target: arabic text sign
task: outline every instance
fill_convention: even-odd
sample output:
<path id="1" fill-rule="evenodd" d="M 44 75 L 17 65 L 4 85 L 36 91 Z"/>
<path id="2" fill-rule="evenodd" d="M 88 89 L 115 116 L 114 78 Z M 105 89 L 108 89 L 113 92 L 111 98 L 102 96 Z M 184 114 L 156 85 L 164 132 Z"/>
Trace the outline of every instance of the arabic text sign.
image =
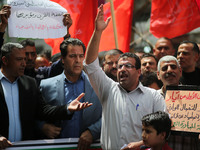
<path id="1" fill-rule="evenodd" d="M 190 91 L 172 90 L 168 90 L 166 94 L 165 100 L 167 107 L 168 112 L 169 112 L 173 123 L 173 127 L 172 130 L 180 131 L 193 132 L 200 132 L 200 91 Z"/>
<path id="2" fill-rule="evenodd" d="M 14 37 L 33 38 L 59 38 L 65 36 L 67 33 L 67 27 L 64 26 L 62 21 L 63 19 L 63 14 L 67 12 L 67 10 L 62 7 L 58 4 L 54 2 L 47 0 L 9 0 L 7 1 L 11 8 L 11 15 L 9 18 L 8 28 L 9 34 L 10 37 Z"/>

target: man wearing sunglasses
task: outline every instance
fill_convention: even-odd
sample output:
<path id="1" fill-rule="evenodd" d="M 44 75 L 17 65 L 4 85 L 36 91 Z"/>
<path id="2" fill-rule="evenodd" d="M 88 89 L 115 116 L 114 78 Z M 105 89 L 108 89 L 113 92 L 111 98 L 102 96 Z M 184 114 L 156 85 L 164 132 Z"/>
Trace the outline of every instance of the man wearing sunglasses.
<path id="1" fill-rule="evenodd" d="M 125 53 L 120 56 L 118 61 L 117 68 L 117 76 L 118 82 L 114 81 L 108 77 L 106 75 L 100 67 L 98 60 L 98 51 L 101 35 L 103 31 L 107 26 L 110 19 L 108 19 L 105 23 L 104 18 L 103 5 L 101 5 L 98 13 L 96 19 L 94 32 L 87 48 L 84 67 L 88 75 L 92 85 L 103 107 L 102 116 L 101 144 L 103 149 L 113 149 L 111 150 L 120 149 L 125 144 L 132 142 L 136 142 L 135 144 L 131 143 L 131 147 L 138 147 L 143 144 L 141 134 L 142 136 L 142 124 L 141 120 L 144 115 L 160 110 L 165 112 L 166 106 L 163 97 L 155 90 L 145 87 L 139 82 L 139 77 L 141 73 L 141 63 L 139 57 L 134 54 L 130 53 Z"/>

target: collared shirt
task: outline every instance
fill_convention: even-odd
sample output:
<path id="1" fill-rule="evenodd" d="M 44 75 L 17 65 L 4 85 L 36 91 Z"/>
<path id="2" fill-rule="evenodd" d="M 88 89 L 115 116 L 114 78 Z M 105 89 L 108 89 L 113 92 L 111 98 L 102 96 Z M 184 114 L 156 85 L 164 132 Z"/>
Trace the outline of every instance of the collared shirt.
<path id="1" fill-rule="evenodd" d="M 120 86 L 118 82 L 115 82 L 111 79 L 107 77 L 103 71 L 99 66 L 98 59 L 97 59 L 92 63 L 87 65 L 84 61 L 84 66 L 87 73 L 89 77 L 90 81 L 102 104 L 103 111 L 102 114 L 102 121 L 101 140 L 102 148 L 111 150 L 115 149 L 119 149 L 125 144 L 142 140 L 142 124 L 141 120 L 144 115 L 154 112 L 159 111 L 157 110 L 165 111 L 166 109 L 165 103 L 163 98 L 156 90 L 145 87 L 140 83 L 136 89 L 128 93 Z"/>
<path id="2" fill-rule="evenodd" d="M 8 140 L 12 141 L 10 142 L 20 141 L 22 137 L 21 128 L 20 116 L 19 103 L 19 94 L 18 83 L 17 81 L 18 79 L 12 83 L 5 77 L 1 71 L 0 72 L 0 79 L 2 86 L 5 98 L 6 103 L 7 105 L 9 117 L 9 131 Z"/>
<path id="3" fill-rule="evenodd" d="M 80 137 L 80 129 L 82 118 L 82 111 L 77 111 L 76 113 L 75 111 L 71 120 L 65 120 L 62 124 L 62 129 L 60 137 L 63 138 L 68 138 Z M 65 94 L 65 100 L 66 104 L 68 104 L 72 102 L 75 99 L 82 93 L 84 93 L 84 76 L 82 71 L 80 78 L 75 82 L 72 82 L 66 78 L 64 72 L 63 73 L 63 79 L 65 80 L 64 84 Z M 83 102 L 83 98 L 79 101 Z"/>

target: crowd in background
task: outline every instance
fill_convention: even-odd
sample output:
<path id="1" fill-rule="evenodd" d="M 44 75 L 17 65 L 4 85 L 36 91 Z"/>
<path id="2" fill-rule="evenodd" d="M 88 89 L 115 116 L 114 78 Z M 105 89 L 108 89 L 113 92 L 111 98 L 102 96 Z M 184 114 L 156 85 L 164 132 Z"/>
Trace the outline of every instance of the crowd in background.
<path id="1" fill-rule="evenodd" d="M 44 54 L 37 54 L 34 40 L 27 39 L 18 43 L 4 43 L 4 34 L 7 26 L 10 13 L 10 6 L 4 6 L 0 12 L 1 19 L 0 26 L 1 67 L 0 78 L 0 115 L 2 120 L 0 124 L 0 149 L 10 146 L 16 141 L 49 138 L 79 138 L 78 148 L 83 150 L 88 149 L 92 142 L 100 138 L 102 149 L 119 149 L 123 146 L 124 149 L 134 149 L 145 145 L 155 150 L 163 148 L 168 149 L 180 150 L 199 149 L 199 141 L 198 137 L 194 136 L 169 135 L 171 122 L 167 113 L 165 101 L 164 100 L 167 86 L 189 85 L 200 86 L 200 64 L 199 45 L 192 41 L 182 41 L 176 50 L 172 40 L 164 37 L 158 39 L 153 49 L 153 53 L 144 53 L 139 55 L 136 53 L 124 53 L 118 49 L 114 49 L 104 52 L 98 53 L 98 49 L 102 33 L 109 23 L 109 17 L 105 22 L 103 18 L 103 6 L 100 6 L 96 19 L 94 32 L 87 47 L 78 39 L 71 38 L 69 32 L 72 21 L 69 13 L 64 15 L 63 23 L 67 25 L 68 32 L 60 46 L 60 53 L 53 56 L 50 61 Z M 150 130 L 157 132 L 157 140 L 151 140 Z M 157 118 L 158 123 L 149 121 L 152 116 Z M 158 128 L 162 125 L 162 129 Z"/>

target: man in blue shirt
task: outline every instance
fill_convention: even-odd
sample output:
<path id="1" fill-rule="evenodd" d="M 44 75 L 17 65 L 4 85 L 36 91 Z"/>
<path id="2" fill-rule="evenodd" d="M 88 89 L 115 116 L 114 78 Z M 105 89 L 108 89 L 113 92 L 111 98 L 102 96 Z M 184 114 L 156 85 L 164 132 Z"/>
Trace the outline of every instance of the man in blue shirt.
<path id="1" fill-rule="evenodd" d="M 81 103 L 79 100 L 85 95 L 83 93 L 77 98 L 68 104 L 57 106 L 57 107 L 46 104 L 36 84 L 36 81 L 32 78 L 24 75 L 24 70 L 26 66 L 26 58 L 25 51 L 24 47 L 20 44 L 16 43 L 7 43 L 2 46 L 0 58 L 1 62 L 0 79 L 0 141 L 0 150 L 12 145 L 11 142 L 23 140 L 28 140 L 35 139 L 35 131 L 34 133 L 35 123 L 36 119 L 45 120 L 54 120 L 71 119 L 74 111 L 81 110 L 88 107 L 92 105 L 86 102 Z"/>
<path id="2" fill-rule="evenodd" d="M 49 138 L 69 138 L 73 137 L 75 138 L 80 137 L 78 147 L 80 149 L 88 149 L 93 140 L 97 140 L 100 136 L 101 124 L 101 114 L 102 110 L 101 105 L 98 99 L 89 82 L 87 75 L 82 71 L 83 67 L 83 63 L 85 50 L 85 46 L 80 40 L 72 38 L 65 40 L 61 43 L 60 47 L 62 59 L 62 63 L 64 64 L 64 72 L 60 75 L 47 79 L 41 81 L 40 87 L 42 94 L 48 103 L 52 105 L 57 105 L 70 104 L 72 100 L 76 97 L 81 93 L 85 93 L 85 97 L 79 101 L 93 103 L 93 106 L 84 111 L 75 112 L 71 120 L 66 120 L 62 122 L 50 123 L 45 123 L 40 126 L 44 134 Z"/>

